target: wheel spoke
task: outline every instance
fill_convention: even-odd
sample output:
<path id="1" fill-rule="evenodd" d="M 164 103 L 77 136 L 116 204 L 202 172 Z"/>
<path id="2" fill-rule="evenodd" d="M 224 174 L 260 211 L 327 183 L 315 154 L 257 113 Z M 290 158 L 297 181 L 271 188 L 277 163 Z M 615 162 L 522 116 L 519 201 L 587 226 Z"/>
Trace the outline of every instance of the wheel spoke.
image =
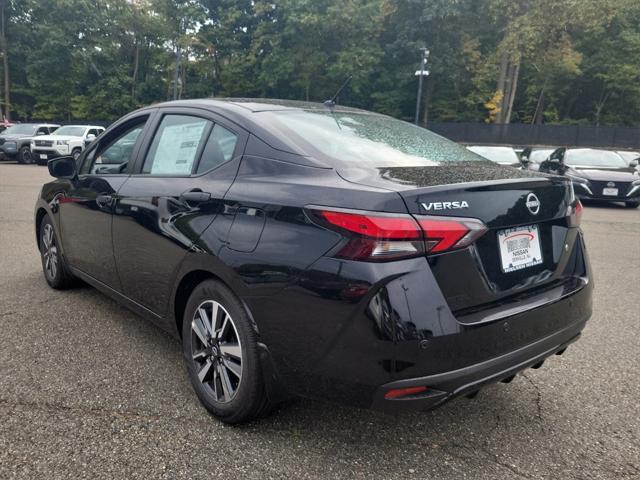
<path id="1" fill-rule="evenodd" d="M 210 370 L 212 365 L 213 365 L 212 360 L 208 359 L 205 364 L 202 368 L 198 373 L 198 377 L 200 381 L 204 383 L 205 378 Z"/>
<path id="2" fill-rule="evenodd" d="M 198 313 L 202 322 L 202 324 L 205 328 L 206 333 L 210 336 L 213 336 L 213 331 L 212 327 L 211 322 L 205 309 L 201 307 L 198 308 Z"/>
<path id="3" fill-rule="evenodd" d="M 240 360 L 242 359 L 242 353 L 240 345 L 237 343 L 227 343 L 223 344 L 220 344 L 220 351 L 224 354 L 237 359 Z"/>
<path id="4" fill-rule="evenodd" d="M 204 358 L 207 356 L 207 351 L 205 350 L 199 350 L 193 353 L 193 359 L 196 360 Z"/>
<path id="5" fill-rule="evenodd" d="M 220 400 L 219 399 L 218 386 L 218 369 L 214 367 L 213 372 L 212 380 L 211 384 L 216 401 Z"/>
<path id="6" fill-rule="evenodd" d="M 212 314 L 211 323 L 212 329 L 212 333 L 214 336 L 219 327 L 219 317 L 224 314 L 223 310 L 219 308 L 219 304 L 214 302 L 212 305 Z"/>
<path id="7" fill-rule="evenodd" d="M 216 338 L 219 339 L 225 338 L 224 337 L 228 329 L 229 323 L 229 317 L 225 314 L 224 319 L 224 320 L 220 329 L 216 331 Z"/>
<path id="8" fill-rule="evenodd" d="M 223 358 L 223 364 L 226 369 L 230 371 L 239 379 L 240 379 L 242 370 L 241 365 L 238 364 L 231 360 Z"/>
<path id="9" fill-rule="evenodd" d="M 194 318 L 192 322 L 192 329 L 196 334 L 204 346 L 207 346 L 207 340 L 206 329 L 203 324 L 202 320 L 199 318 Z"/>
<path id="10" fill-rule="evenodd" d="M 222 365 L 218 365 L 217 370 L 220 377 L 221 383 L 223 389 L 225 400 L 231 400 L 234 391 L 232 386 L 226 369 Z"/>

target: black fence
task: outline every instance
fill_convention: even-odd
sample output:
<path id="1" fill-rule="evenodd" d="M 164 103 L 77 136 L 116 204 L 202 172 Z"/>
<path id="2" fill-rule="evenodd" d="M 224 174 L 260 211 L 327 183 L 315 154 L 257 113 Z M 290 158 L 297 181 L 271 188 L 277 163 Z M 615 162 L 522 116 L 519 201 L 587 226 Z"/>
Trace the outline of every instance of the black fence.
<path id="1" fill-rule="evenodd" d="M 640 128 L 632 127 L 560 125 L 501 124 L 455 123 L 429 123 L 428 129 L 457 142 L 469 144 L 492 145 L 568 147 L 581 147 L 621 149 L 640 149 Z"/>

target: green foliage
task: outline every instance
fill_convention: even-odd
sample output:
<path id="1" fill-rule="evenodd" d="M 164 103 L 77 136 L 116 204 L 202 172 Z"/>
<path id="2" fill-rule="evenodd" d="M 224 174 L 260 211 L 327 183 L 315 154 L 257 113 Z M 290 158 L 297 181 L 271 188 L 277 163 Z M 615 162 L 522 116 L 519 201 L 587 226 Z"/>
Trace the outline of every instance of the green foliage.
<path id="1" fill-rule="evenodd" d="M 420 46 L 431 50 L 425 87 L 426 114 L 430 121 L 540 121 L 564 123 L 640 124 L 640 3 L 634 0 L 121 0 L 0 0 L 5 17 L 5 46 L 0 45 L 8 65 L 10 105 L 2 93 L 3 112 L 9 110 L 14 119 L 111 120 L 142 105 L 172 99 L 177 66 L 176 91 L 181 98 L 228 96 L 288 98 L 321 101 L 331 96 L 349 74 L 354 80 L 338 101 L 413 120 Z"/>

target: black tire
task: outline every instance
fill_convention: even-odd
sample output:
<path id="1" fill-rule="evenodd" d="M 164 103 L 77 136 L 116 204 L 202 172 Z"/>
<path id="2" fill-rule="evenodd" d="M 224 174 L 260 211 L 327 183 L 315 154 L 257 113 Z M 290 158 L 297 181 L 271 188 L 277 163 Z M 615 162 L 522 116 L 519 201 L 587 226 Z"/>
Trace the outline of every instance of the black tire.
<path id="1" fill-rule="evenodd" d="M 58 247 L 59 243 L 54 227 L 49 216 L 45 215 L 42 220 L 40 225 L 38 241 L 44 275 L 47 282 L 52 288 L 61 290 L 70 288 L 76 284 L 76 279 L 70 271 L 63 256 L 61 255 Z"/>
<path id="2" fill-rule="evenodd" d="M 81 148 L 74 148 L 72 151 L 71 156 L 76 160 L 78 159 L 82 151 Z"/>
<path id="3" fill-rule="evenodd" d="M 257 345 L 257 335 L 245 310 L 235 295 L 223 283 L 213 280 L 205 280 L 193 289 L 185 309 L 182 329 L 183 353 L 190 381 L 199 399 L 206 409 L 216 418 L 228 424 L 239 424 L 253 420 L 265 414 L 269 409 L 269 403 L 265 388 Z M 201 326 L 198 334 L 196 324 Z"/>
<path id="4" fill-rule="evenodd" d="M 29 146 L 24 146 L 19 149 L 17 157 L 20 164 L 29 164 L 33 163 L 33 156 L 32 154 Z"/>
<path id="5" fill-rule="evenodd" d="M 640 202 L 634 201 L 627 201 L 629 202 L 625 202 L 626 207 L 634 209 L 639 207 L 640 206 Z"/>

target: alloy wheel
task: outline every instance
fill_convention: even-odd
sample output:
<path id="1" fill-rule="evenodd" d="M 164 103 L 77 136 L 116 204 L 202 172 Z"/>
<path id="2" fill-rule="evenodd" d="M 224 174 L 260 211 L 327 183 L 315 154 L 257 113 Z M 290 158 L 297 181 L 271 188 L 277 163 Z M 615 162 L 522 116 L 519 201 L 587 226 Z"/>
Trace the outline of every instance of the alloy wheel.
<path id="1" fill-rule="evenodd" d="M 46 223 L 43 228 L 42 239 L 44 249 L 42 254 L 43 254 L 45 272 L 50 279 L 55 279 L 58 269 L 58 255 L 53 228 L 50 223 Z"/>
<path id="2" fill-rule="evenodd" d="M 208 300 L 201 303 L 195 311 L 191 324 L 191 354 L 195 364 L 197 377 L 205 388 L 218 403 L 229 403 L 235 396 L 241 383 L 243 364 L 242 347 L 236 326 L 232 318 L 223 306 L 217 302 Z"/>

